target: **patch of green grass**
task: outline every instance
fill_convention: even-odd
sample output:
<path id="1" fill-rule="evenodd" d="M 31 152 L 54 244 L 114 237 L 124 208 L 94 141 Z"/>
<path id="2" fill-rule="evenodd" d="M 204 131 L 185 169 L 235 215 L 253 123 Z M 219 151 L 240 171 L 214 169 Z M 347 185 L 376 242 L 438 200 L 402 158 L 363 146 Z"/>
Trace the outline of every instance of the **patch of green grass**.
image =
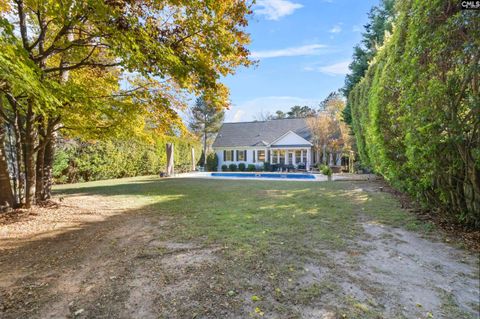
<path id="1" fill-rule="evenodd" d="M 272 181 L 253 181 L 194 179 L 161 179 L 151 176 L 101 181 L 69 185 L 55 186 L 55 193 L 59 195 L 78 194 L 86 194 L 110 196 L 131 200 L 134 206 L 143 205 L 143 208 L 171 218 L 175 221 L 174 237 L 178 240 L 190 241 L 202 239 L 208 242 L 220 244 L 241 251 L 247 255 L 256 254 L 274 249 L 283 251 L 306 252 L 319 248 L 338 249 L 345 249 L 348 240 L 354 238 L 362 231 L 357 222 L 360 214 L 365 214 L 381 222 L 398 226 L 408 224 L 412 219 L 403 211 L 389 194 L 357 191 L 354 184 L 345 182 L 327 183 Z"/>
<path id="2" fill-rule="evenodd" d="M 342 288 L 334 282 L 326 279 L 318 283 L 314 283 L 300 288 L 292 293 L 291 299 L 295 301 L 296 304 L 303 304 L 307 305 L 313 303 L 317 299 L 326 294 L 330 294 L 339 295 Z"/>
<path id="3" fill-rule="evenodd" d="M 372 319 L 383 318 L 382 314 L 375 309 L 375 305 L 370 302 L 362 302 L 358 300 L 351 296 L 346 296 L 344 302 L 346 306 L 341 312 L 345 318 L 357 318 Z"/>

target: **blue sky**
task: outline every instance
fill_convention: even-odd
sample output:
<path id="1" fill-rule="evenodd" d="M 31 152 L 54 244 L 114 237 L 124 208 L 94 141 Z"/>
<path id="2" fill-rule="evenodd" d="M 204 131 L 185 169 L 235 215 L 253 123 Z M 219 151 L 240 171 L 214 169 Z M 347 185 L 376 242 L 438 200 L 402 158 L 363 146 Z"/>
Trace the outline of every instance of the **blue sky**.
<path id="1" fill-rule="evenodd" d="M 293 105 L 302 105 L 317 106 L 329 93 L 342 87 L 347 67 L 351 60 L 354 45 L 360 41 L 363 26 L 367 21 L 367 14 L 371 7 L 378 4 L 377 0 L 257 0 L 253 16 L 247 29 L 251 36 L 250 50 L 253 58 L 259 61 L 256 67 L 239 69 L 235 75 L 227 77 L 223 82 L 230 88 L 232 105 L 226 113 L 226 122 L 255 120 L 261 112 L 273 112 L 279 109 L 286 111 Z"/>

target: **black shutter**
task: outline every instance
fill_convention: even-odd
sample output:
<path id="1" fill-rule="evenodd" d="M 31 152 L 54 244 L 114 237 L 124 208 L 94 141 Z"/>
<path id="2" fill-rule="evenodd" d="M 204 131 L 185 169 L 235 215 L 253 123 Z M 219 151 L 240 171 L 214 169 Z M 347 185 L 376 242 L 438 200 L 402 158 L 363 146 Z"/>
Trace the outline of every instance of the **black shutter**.
<path id="1" fill-rule="evenodd" d="M 236 150 L 236 159 L 234 160 L 238 161 L 239 156 L 239 152 L 240 151 Z"/>
<path id="2" fill-rule="evenodd" d="M 247 150 L 245 150 L 244 153 L 244 161 L 247 162 Z"/>
<path id="3" fill-rule="evenodd" d="M 235 157 L 234 154 L 235 154 L 234 150 L 231 150 L 231 161 L 235 161 Z"/>
<path id="4" fill-rule="evenodd" d="M 256 161 L 256 151 L 254 150 L 252 151 L 253 157 L 253 158 L 252 162 L 255 163 Z"/>
<path id="5" fill-rule="evenodd" d="M 226 161 L 226 150 L 224 150 L 223 153 L 223 161 Z"/>

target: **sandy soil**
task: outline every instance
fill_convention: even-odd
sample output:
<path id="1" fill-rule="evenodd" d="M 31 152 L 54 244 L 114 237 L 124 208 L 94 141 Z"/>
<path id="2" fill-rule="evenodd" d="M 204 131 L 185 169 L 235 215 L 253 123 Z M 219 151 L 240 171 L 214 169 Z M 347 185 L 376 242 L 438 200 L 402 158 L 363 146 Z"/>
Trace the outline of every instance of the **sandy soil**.
<path id="1" fill-rule="evenodd" d="M 23 219 L 0 226 L 0 318 L 216 318 L 281 317 L 276 309 L 288 309 L 284 318 L 341 318 L 343 309 L 350 307 L 373 309 L 382 316 L 372 314 L 372 318 L 390 318 L 401 316 L 408 318 L 479 318 L 479 283 L 478 256 L 443 243 L 427 240 L 414 233 L 373 223 L 368 220 L 359 221 L 365 230 L 364 235 L 351 245 L 354 253 L 328 252 L 327 260 L 309 260 L 305 262 L 302 276 L 294 283 L 299 290 L 318 284 L 324 292 L 321 301 L 301 302 L 283 296 L 279 289 L 278 298 L 264 301 L 269 302 L 272 310 L 267 313 L 251 311 L 253 303 L 248 292 L 230 291 L 232 283 L 248 280 L 252 285 L 262 285 L 262 276 L 255 270 L 240 270 L 232 268 L 232 261 L 224 261 L 223 247 L 212 246 L 203 247 L 193 243 L 181 243 L 158 240 L 166 229 L 176 223 L 156 214 L 133 207 L 131 201 L 111 202 L 106 198 L 91 196 L 71 196 L 65 198 L 57 208 L 46 208 L 26 213 Z M 353 300 L 350 305 L 344 300 Z M 402 307 L 407 304 L 416 307 Z"/>

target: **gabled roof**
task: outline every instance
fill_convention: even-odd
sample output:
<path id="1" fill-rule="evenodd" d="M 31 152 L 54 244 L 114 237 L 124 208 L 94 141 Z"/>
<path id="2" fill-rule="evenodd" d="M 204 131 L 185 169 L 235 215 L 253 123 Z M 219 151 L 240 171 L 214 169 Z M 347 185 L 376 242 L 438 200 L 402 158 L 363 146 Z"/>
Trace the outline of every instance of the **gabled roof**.
<path id="1" fill-rule="evenodd" d="M 309 141 L 307 140 L 295 133 L 291 131 L 287 132 L 270 143 L 270 145 L 278 146 L 287 145 L 314 145 Z"/>
<path id="2" fill-rule="evenodd" d="M 228 123 L 224 123 L 221 128 L 213 144 L 213 147 L 227 147 L 250 146 L 267 146 L 279 138 L 291 131 L 300 136 L 308 141 L 311 141 L 312 135 L 305 118 L 294 118 L 290 119 L 280 119 L 264 121 Z"/>

